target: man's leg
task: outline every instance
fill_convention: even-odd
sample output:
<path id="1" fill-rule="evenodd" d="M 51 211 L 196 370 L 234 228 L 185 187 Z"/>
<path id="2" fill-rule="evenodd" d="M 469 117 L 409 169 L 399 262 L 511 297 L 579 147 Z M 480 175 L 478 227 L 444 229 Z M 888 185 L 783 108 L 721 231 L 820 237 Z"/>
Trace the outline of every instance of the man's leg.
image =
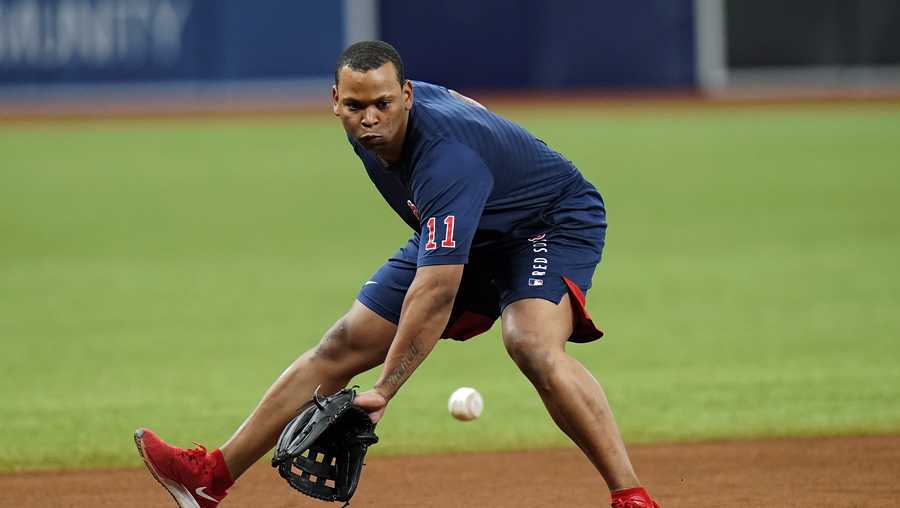
<path id="1" fill-rule="evenodd" d="M 317 386 L 321 385 L 320 392 L 329 394 L 340 390 L 356 375 L 383 363 L 395 335 L 405 294 L 415 275 L 417 267 L 418 235 L 413 235 L 362 287 L 350 311 L 328 330 L 318 346 L 304 353 L 284 372 L 268 390 L 256 408 L 236 432 L 221 448 L 227 466 L 235 479 L 274 446 L 283 428 L 305 402 L 310 401 Z"/>
<path id="2" fill-rule="evenodd" d="M 318 345 L 301 355 L 270 387 L 252 413 L 222 447 L 209 452 L 203 447 L 184 449 L 171 446 L 149 429 L 139 428 L 134 436 L 138 450 L 153 477 L 168 491 L 182 508 L 216 508 L 236 479 L 263 455 L 274 446 L 283 428 L 312 397 L 318 386 L 321 393 L 335 393 L 345 386 L 354 376 L 382 363 L 393 340 L 406 292 L 415 275 L 419 235 L 415 235 L 364 284 L 349 312 L 335 323 Z"/>
<path id="3" fill-rule="evenodd" d="M 602 387 L 585 367 L 566 353 L 564 347 L 573 330 L 573 310 L 567 293 L 558 305 L 543 299 L 531 298 L 515 301 L 506 307 L 502 315 L 502 335 L 508 353 L 535 387 L 554 421 L 583 451 L 602 475 L 611 492 L 638 486 L 639 484 Z"/>
<path id="4" fill-rule="evenodd" d="M 349 312 L 341 318 L 327 331 L 319 344 L 301 355 L 269 388 L 256 408 L 228 441 L 220 448 L 232 477 L 236 479 L 274 446 L 283 428 L 305 402 L 310 401 L 317 386 L 322 394 L 331 394 L 345 387 L 354 376 L 382 363 L 386 355 L 396 330 L 396 325 L 381 317 L 356 300 Z"/>
<path id="5" fill-rule="evenodd" d="M 356 301 L 351 310 L 328 331 L 318 346 L 301 355 L 271 386 L 257 407 L 226 444 L 210 453 L 202 446 L 191 450 L 171 446 L 149 429 L 141 428 L 134 433 L 135 444 L 150 473 L 166 489 L 181 508 L 217 508 L 236 479 L 273 446 L 285 425 L 312 396 L 318 385 L 322 393 L 333 393 L 344 387 L 353 376 L 379 364 L 383 361 L 394 335 L 395 325 Z"/>

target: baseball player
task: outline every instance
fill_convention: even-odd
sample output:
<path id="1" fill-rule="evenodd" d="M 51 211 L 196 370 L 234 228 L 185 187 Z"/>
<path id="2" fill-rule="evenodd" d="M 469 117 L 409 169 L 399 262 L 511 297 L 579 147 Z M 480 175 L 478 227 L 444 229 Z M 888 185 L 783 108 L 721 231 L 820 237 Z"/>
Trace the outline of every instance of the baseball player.
<path id="1" fill-rule="evenodd" d="M 383 371 L 372 389 L 358 394 L 355 401 L 377 423 L 399 389 L 442 337 L 464 341 L 489 329 L 499 316 L 503 341 L 509 355 L 534 386 L 554 421 L 582 450 L 608 484 L 614 508 L 658 508 L 637 479 L 602 388 L 588 370 L 565 352 L 566 342 L 590 342 L 602 336 L 585 310 L 585 297 L 604 244 L 606 226 L 604 202 L 598 192 L 569 161 L 521 127 L 493 113 L 471 99 L 440 86 L 406 79 L 401 58 L 393 47 L 382 41 L 366 41 L 349 46 L 338 59 L 332 91 L 333 112 L 343 124 L 349 143 L 385 201 L 413 231 L 411 238 L 362 286 L 350 310 L 327 331 L 317 346 L 304 353 L 273 383 L 249 417 L 223 446 L 209 453 L 203 446 L 191 450 L 172 447 L 146 428 L 134 433 L 138 448 L 153 476 L 171 493 L 181 507 L 216 507 L 234 481 L 273 446 L 283 427 L 316 390 L 331 394 L 346 386 L 354 376 L 383 363 Z"/>

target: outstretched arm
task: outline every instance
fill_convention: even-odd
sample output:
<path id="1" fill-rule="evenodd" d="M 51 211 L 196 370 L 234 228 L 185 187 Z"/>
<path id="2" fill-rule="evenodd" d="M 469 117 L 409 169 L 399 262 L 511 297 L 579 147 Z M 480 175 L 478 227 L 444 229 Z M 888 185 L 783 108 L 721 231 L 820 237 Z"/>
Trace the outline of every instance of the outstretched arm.
<path id="1" fill-rule="evenodd" d="M 397 331 L 386 358 L 383 370 L 373 389 L 359 394 L 353 402 L 368 411 L 373 421 L 377 422 L 381 417 L 388 402 L 432 350 L 448 323 L 456 294 L 462 277 L 464 265 L 434 265 L 419 267 L 404 300 Z"/>
<path id="2" fill-rule="evenodd" d="M 430 148 L 418 162 L 410 183 L 413 201 L 418 205 L 420 225 L 420 239 L 416 275 L 408 290 L 402 307 L 397 331 L 387 355 L 382 373 L 373 389 L 358 396 L 354 403 L 368 411 L 373 421 L 380 419 L 388 402 L 434 347 L 448 323 L 477 228 L 493 186 L 493 175 L 476 151 L 458 142 L 445 140 Z"/>

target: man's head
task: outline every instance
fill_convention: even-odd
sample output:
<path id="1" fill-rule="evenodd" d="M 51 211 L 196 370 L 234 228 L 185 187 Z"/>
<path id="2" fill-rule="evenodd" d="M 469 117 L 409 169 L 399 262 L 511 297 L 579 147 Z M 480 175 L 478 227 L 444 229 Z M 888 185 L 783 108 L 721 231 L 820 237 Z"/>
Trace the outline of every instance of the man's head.
<path id="1" fill-rule="evenodd" d="M 339 57 L 335 70 L 335 82 L 332 92 L 334 114 L 340 118 L 346 132 L 366 148 L 374 152 L 389 162 L 396 162 L 400 157 L 410 110 L 412 106 L 412 86 L 403 76 L 403 63 L 397 51 L 390 45 L 381 41 L 362 41 L 349 46 Z"/>

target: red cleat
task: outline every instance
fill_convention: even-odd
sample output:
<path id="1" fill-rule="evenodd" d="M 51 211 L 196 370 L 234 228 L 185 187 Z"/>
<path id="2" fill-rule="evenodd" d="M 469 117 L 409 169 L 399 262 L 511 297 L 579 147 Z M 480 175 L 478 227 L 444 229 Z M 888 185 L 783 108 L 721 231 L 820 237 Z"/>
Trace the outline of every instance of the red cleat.
<path id="1" fill-rule="evenodd" d="M 228 489 L 233 483 L 220 451 L 215 449 L 211 454 L 201 445 L 193 449 L 183 449 L 171 446 L 162 440 L 150 430 L 141 428 L 134 432 L 135 444 L 148 469 L 153 476 L 172 496 L 180 508 L 215 508 L 226 495 Z"/>
<path id="2" fill-rule="evenodd" d="M 660 508 L 660 506 L 651 498 L 644 488 L 640 487 L 626 489 L 612 492 L 612 499 L 611 508 Z"/>

